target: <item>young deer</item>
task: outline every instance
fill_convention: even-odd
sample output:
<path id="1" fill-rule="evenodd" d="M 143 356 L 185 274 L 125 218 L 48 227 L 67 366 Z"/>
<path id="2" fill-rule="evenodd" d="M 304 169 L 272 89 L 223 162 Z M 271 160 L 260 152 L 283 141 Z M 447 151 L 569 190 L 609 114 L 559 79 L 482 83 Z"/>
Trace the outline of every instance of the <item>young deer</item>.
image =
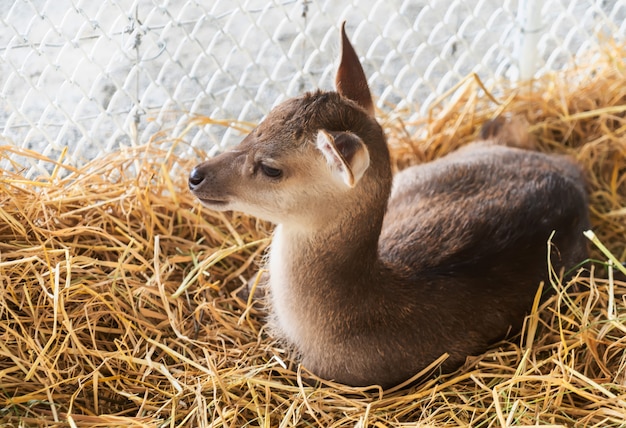
<path id="1" fill-rule="evenodd" d="M 495 144 L 523 140 L 518 127 L 496 122 L 482 130 L 491 140 L 476 142 L 438 160 L 404 170 L 392 180 L 389 153 L 381 126 L 377 123 L 367 81 L 356 54 L 342 27 L 342 55 L 336 78 L 337 92 L 311 92 L 279 104 L 237 147 L 199 165 L 190 174 L 189 187 L 205 206 L 217 210 L 237 210 L 277 224 L 269 251 L 268 280 L 271 320 L 276 333 L 300 353 L 303 365 L 321 377 L 356 386 L 375 384 L 389 387 L 407 379 L 445 353 L 450 354 L 442 369 L 449 371 L 461 365 L 467 356 L 481 352 L 512 330 L 519 330 L 536 294 L 539 283 L 547 279 L 547 243 L 554 230 L 552 259 L 557 269 L 571 267 L 586 258 L 586 246 L 582 231 L 589 227 L 584 175 L 570 159 Z"/>

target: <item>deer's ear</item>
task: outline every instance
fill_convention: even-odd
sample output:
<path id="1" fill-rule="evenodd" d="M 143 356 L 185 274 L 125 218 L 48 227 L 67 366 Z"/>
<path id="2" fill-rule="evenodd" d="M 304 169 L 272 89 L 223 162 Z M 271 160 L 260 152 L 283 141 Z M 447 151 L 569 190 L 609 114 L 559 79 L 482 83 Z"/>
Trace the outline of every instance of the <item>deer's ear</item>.
<path id="1" fill-rule="evenodd" d="M 375 116 L 373 104 L 366 77 L 358 57 L 345 32 L 345 20 L 341 27 L 341 61 L 337 71 L 335 82 L 337 92 L 358 104 L 366 110 L 371 117 Z"/>
<path id="2" fill-rule="evenodd" d="M 370 162 L 369 152 L 365 144 L 357 135 L 347 132 L 341 132 L 333 133 L 323 130 L 319 130 L 317 136 L 317 147 L 323 154 L 334 176 L 347 186 L 353 188 L 362 177 L 369 166 Z"/>

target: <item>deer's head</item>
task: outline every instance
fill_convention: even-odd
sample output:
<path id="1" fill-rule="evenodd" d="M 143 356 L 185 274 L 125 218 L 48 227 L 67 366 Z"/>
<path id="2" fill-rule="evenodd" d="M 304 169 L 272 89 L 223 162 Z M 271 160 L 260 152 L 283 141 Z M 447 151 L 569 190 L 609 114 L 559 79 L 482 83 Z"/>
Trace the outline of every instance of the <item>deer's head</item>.
<path id="1" fill-rule="evenodd" d="M 277 223 L 293 222 L 308 225 L 326 221 L 333 212 L 348 201 L 364 201 L 381 192 L 386 193 L 390 184 L 389 157 L 382 131 L 374 116 L 374 109 L 366 78 L 357 56 L 346 35 L 342 25 L 342 55 L 336 78 L 336 92 L 318 91 L 287 100 L 273 109 L 268 115 L 238 146 L 195 167 L 189 177 L 189 189 L 207 206 L 216 210 L 236 210 Z"/>

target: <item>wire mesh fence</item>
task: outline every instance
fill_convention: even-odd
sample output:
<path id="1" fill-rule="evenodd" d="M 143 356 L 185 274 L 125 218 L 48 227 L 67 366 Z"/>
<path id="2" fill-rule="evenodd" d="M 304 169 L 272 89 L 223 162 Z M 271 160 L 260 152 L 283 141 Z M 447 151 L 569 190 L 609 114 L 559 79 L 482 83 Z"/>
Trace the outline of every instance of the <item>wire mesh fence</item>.
<path id="1" fill-rule="evenodd" d="M 436 98 L 472 72 L 490 86 L 502 79 L 516 81 L 574 64 L 583 52 L 613 40 L 625 39 L 626 0 L 452 0 L 355 0 L 348 2 L 313 0 L 192 0 L 182 1 L 150 0 L 0 0 L 0 130 L 5 147 L 29 148 L 55 159 L 65 152 L 65 163 L 77 165 L 120 147 L 144 143 L 155 133 L 163 130 L 179 135 L 193 116 L 202 114 L 216 120 L 186 134 L 191 144 L 211 151 L 236 142 L 242 135 L 224 124 L 233 121 L 258 122 L 278 101 L 314 88 L 332 89 L 340 21 L 347 20 L 348 33 L 361 57 L 379 109 L 407 108 L 416 114 L 423 114 Z"/>

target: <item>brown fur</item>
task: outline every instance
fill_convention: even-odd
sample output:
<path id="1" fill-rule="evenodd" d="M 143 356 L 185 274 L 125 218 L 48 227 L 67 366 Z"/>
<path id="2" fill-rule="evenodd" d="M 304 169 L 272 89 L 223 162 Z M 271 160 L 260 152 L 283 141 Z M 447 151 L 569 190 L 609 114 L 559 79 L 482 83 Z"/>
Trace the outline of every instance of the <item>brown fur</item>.
<path id="1" fill-rule="evenodd" d="M 555 230 L 553 259 L 556 268 L 569 268 L 586 258 L 586 244 L 582 232 L 589 226 L 584 178 L 579 168 L 568 158 L 499 145 L 492 142 L 524 146 L 528 140 L 520 124 L 490 123 L 483 132 L 488 141 L 474 143 L 436 161 L 404 170 L 392 180 L 389 155 L 382 129 L 373 116 L 368 86 L 357 58 L 344 33 L 344 56 L 337 77 L 338 92 L 314 92 L 289 100 L 275 108 L 261 124 L 233 150 L 198 165 L 190 175 L 190 188 L 207 206 L 222 210 L 239 210 L 278 223 L 269 257 L 269 288 L 274 330 L 299 352 L 306 367 L 322 377 L 349 384 L 392 386 L 407 379 L 446 352 L 450 355 L 443 368 L 448 371 L 462 364 L 467 356 L 481 352 L 512 330 L 519 329 L 536 293 L 539 282 L 547 280 L 547 240 Z M 282 173 L 272 178 L 263 172 L 267 163 Z M 344 178 L 354 171 L 354 182 Z"/>

